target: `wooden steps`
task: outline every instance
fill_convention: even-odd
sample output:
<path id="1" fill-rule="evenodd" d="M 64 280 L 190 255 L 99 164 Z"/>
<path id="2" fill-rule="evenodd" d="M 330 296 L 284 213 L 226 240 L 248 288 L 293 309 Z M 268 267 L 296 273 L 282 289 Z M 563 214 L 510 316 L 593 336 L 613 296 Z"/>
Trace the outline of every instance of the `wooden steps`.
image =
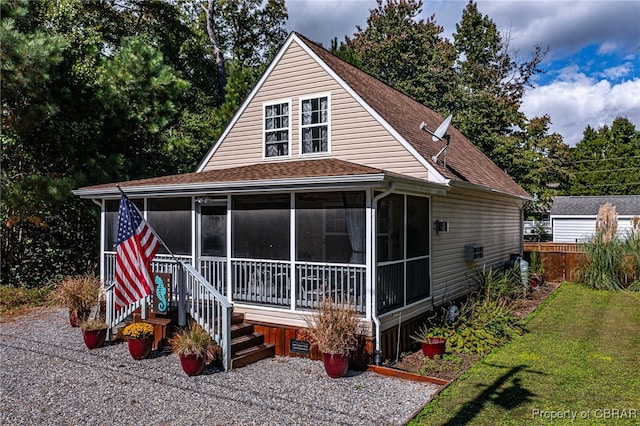
<path id="1" fill-rule="evenodd" d="M 265 358 L 271 357 L 275 355 L 275 344 L 264 344 L 264 334 L 255 332 L 253 324 L 244 322 L 244 314 L 233 314 L 232 318 L 231 335 L 231 368 L 238 368 Z"/>

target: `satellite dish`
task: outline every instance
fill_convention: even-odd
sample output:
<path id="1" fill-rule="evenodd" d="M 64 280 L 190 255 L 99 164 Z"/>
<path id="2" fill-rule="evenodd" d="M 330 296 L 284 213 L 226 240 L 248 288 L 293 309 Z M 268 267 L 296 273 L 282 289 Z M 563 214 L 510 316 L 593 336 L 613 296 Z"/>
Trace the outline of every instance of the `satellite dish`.
<path id="1" fill-rule="evenodd" d="M 449 115 L 439 126 L 432 135 L 432 141 L 434 142 L 441 141 L 445 135 L 450 123 L 452 119 L 452 115 Z"/>
<path id="2" fill-rule="evenodd" d="M 420 125 L 420 129 L 423 130 L 432 135 L 432 141 L 435 142 L 441 141 L 444 139 L 448 139 L 448 135 L 446 133 L 452 119 L 452 115 L 449 115 L 438 127 L 434 132 L 433 132 L 426 128 L 426 125 L 423 121 Z"/>
<path id="3" fill-rule="evenodd" d="M 450 136 L 447 132 L 449 126 L 452 119 L 452 115 L 449 115 L 438 127 L 434 132 L 431 131 L 426 128 L 426 125 L 423 121 L 420 125 L 420 129 L 423 130 L 432 135 L 432 141 L 435 142 L 446 140 L 446 144 L 436 155 L 431 158 L 436 164 L 440 155 L 444 153 L 445 155 L 443 164 L 446 169 L 446 150 L 448 147 L 450 140 Z"/>

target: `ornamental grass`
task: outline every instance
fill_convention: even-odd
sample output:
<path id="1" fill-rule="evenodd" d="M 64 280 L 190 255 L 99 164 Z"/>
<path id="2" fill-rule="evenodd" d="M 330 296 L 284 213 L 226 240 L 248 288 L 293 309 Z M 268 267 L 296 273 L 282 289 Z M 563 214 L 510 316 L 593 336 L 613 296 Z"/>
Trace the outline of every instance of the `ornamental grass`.
<path id="1" fill-rule="evenodd" d="M 153 335 L 153 329 L 154 331 L 153 325 L 143 322 L 138 322 L 127 325 L 123 331 L 123 336 L 131 338 L 143 339 Z"/>
<path id="2" fill-rule="evenodd" d="M 359 317 L 356 311 L 349 303 L 345 304 L 337 304 L 330 298 L 324 298 L 320 303 L 315 315 L 304 319 L 307 323 L 306 335 L 310 337 L 314 346 L 315 344 L 322 353 L 346 356 L 357 349 L 358 344 L 357 333 L 359 322 Z"/>
<path id="3" fill-rule="evenodd" d="M 640 291 L 640 231 L 640 218 L 635 217 L 631 219 L 632 228 L 623 239 L 617 233 L 618 225 L 616 212 L 607 203 L 600 208 L 597 219 L 597 233 L 582 246 L 587 255 L 578 267 L 577 276 L 579 282 L 593 289 L 616 291 L 625 290 Z"/>
<path id="4" fill-rule="evenodd" d="M 183 329 L 176 333 L 169 341 L 172 348 L 172 352 L 180 356 L 194 356 L 197 358 L 204 358 L 209 362 L 219 359 L 221 352 L 219 347 L 213 340 L 211 336 L 205 329 L 195 322 L 192 322 L 190 327 Z"/>
<path id="5" fill-rule="evenodd" d="M 63 306 L 69 310 L 83 316 L 89 313 L 91 309 L 99 300 L 101 288 L 101 283 L 98 277 L 89 274 L 64 277 L 56 287 L 52 294 L 52 300 L 55 304 Z"/>

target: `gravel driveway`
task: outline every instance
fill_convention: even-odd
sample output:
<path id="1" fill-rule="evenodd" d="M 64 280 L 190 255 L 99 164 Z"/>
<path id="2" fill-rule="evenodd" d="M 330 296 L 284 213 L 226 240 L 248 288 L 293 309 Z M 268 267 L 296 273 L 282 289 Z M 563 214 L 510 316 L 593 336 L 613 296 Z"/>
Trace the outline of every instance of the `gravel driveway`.
<path id="1" fill-rule="evenodd" d="M 371 372 L 349 372 L 349 378 L 331 379 L 325 373 L 321 362 L 297 358 L 274 357 L 226 373 L 207 370 L 199 377 L 189 377 L 184 374 L 177 358 L 170 354 L 153 352 L 149 359 L 135 361 L 129 356 L 126 344 L 116 342 L 92 351 L 85 348 L 80 330 L 69 327 L 66 311 L 56 308 L 42 308 L 17 317 L 5 318 L 0 324 L 0 425 L 32 424 L 45 425 L 233 425 L 238 424 L 299 425 L 373 425 L 404 424 L 433 397 L 440 386 L 385 377 Z"/>

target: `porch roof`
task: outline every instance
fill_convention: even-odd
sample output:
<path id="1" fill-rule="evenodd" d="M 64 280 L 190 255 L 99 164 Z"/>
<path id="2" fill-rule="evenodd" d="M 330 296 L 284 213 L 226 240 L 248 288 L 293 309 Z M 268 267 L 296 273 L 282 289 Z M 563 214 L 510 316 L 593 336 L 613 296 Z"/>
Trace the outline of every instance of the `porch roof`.
<path id="1" fill-rule="evenodd" d="M 444 193 L 446 189 L 443 185 L 435 185 L 420 179 L 346 161 L 330 158 L 322 159 L 269 163 L 264 163 L 232 168 L 164 176 L 123 182 L 118 184 L 129 193 L 138 195 L 157 194 L 170 195 L 179 194 L 245 192 L 251 191 L 280 190 L 300 188 L 347 187 L 367 187 L 384 186 L 385 181 L 398 181 L 410 186 L 433 187 L 432 192 Z M 83 198 L 108 198 L 120 195 L 115 182 L 85 187 L 73 191 L 74 194 Z"/>

